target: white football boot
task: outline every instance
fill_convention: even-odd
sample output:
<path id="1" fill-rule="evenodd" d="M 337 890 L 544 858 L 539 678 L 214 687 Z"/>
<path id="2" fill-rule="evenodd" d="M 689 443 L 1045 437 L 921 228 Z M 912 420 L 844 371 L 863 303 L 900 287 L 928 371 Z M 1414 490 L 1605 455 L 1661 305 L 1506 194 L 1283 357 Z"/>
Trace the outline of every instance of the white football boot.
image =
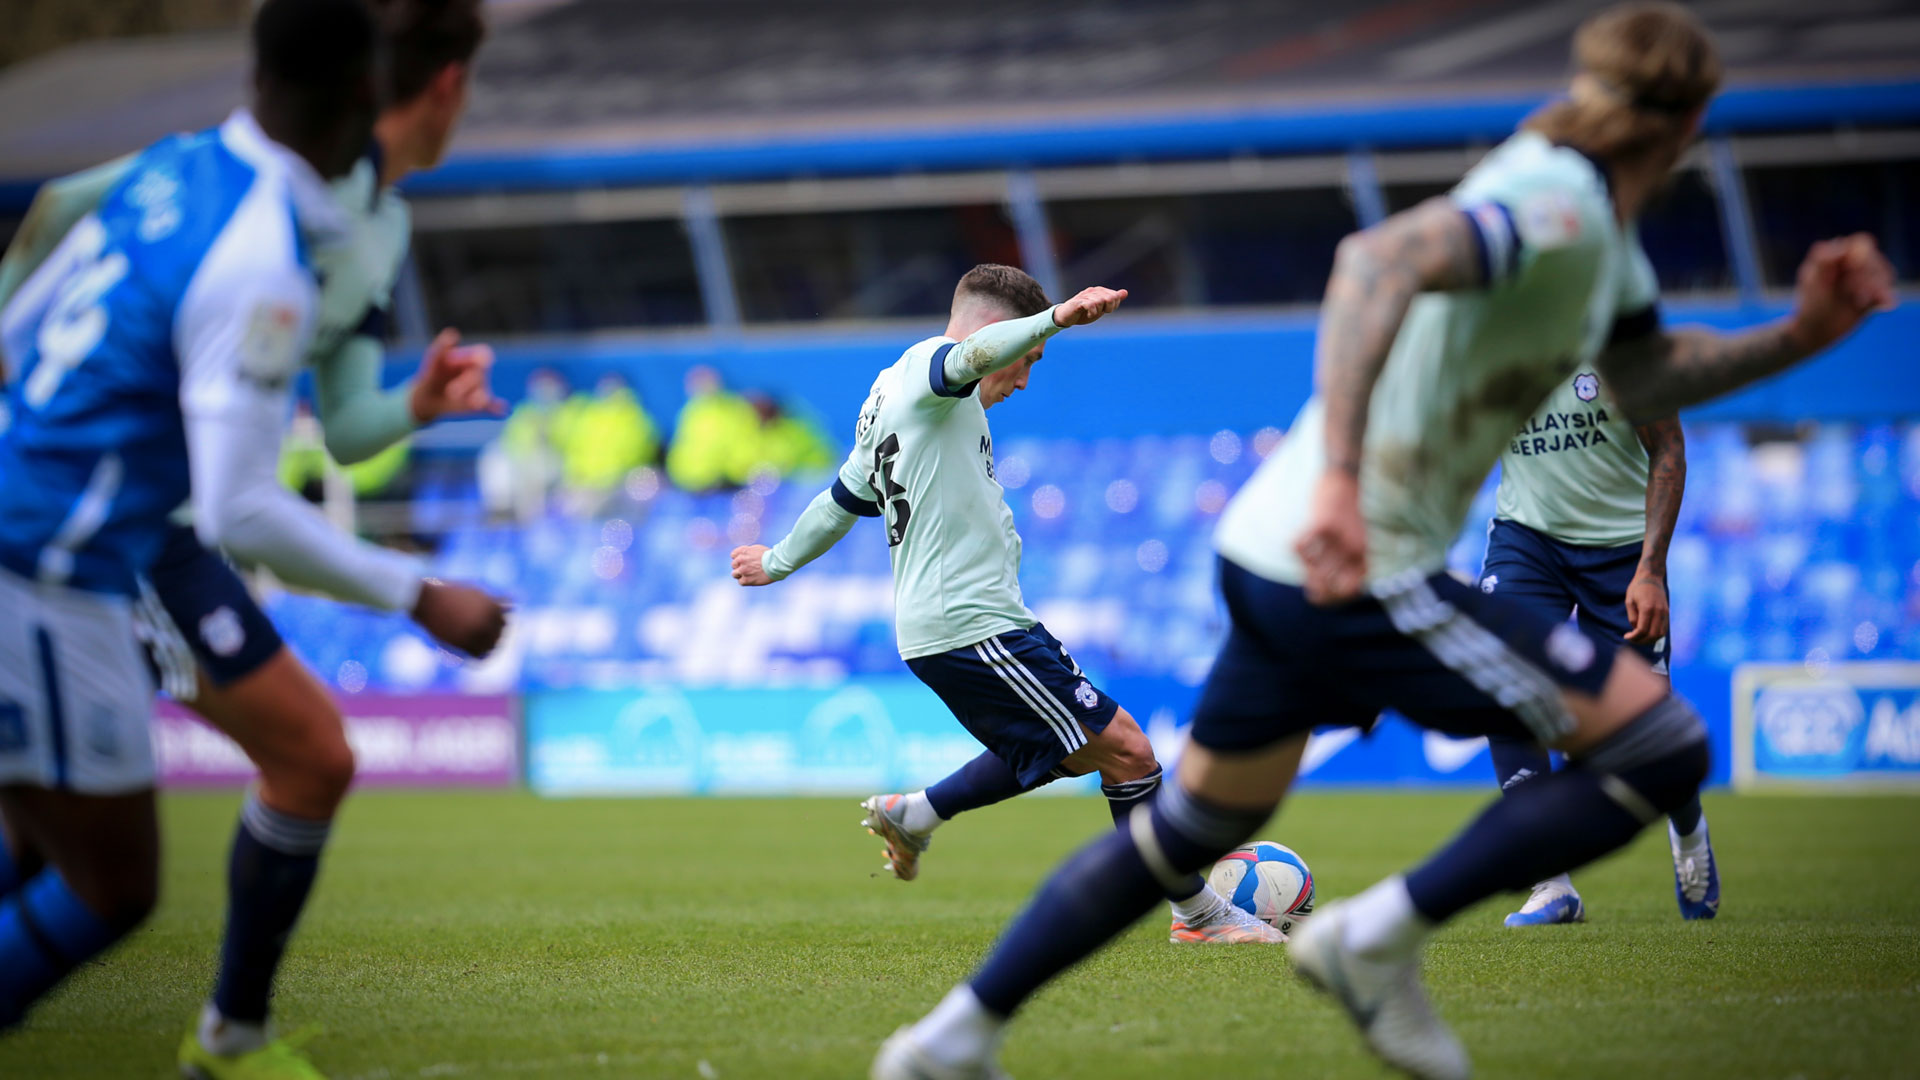
<path id="1" fill-rule="evenodd" d="M 907 796 L 897 794 L 883 794 L 870 797 L 860 804 L 867 816 L 860 822 L 870 833 L 881 838 L 886 846 L 887 862 L 884 867 L 901 881 L 912 881 L 917 877 L 919 856 L 930 846 L 930 835 L 914 833 L 906 829 L 904 814 Z"/>
<path id="2" fill-rule="evenodd" d="M 1434 1013 L 1421 981 L 1418 951 L 1404 957 L 1366 957 L 1346 946 L 1345 903 L 1330 904 L 1294 932 L 1289 951 L 1296 969 L 1308 982 L 1340 1001 L 1373 1050 L 1384 1062 L 1422 1080 L 1466 1080 L 1472 1071 L 1468 1057 L 1457 1037 Z"/>
<path id="3" fill-rule="evenodd" d="M 1286 944 L 1288 936 L 1271 925 L 1227 901 L 1222 900 L 1215 912 L 1205 918 L 1187 922 L 1176 915 L 1171 923 L 1170 942 L 1178 944 L 1236 945 L 1241 944 Z"/>
<path id="4" fill-rule="evenodd" d="M 945 1066 L 932 1061 L 917 1044 L 912 1026 L 899 1029 L 883 1043 L 869 1073 L 871 1080 L 1013 1080 L 992 1059 L 961 1066 Z"/>

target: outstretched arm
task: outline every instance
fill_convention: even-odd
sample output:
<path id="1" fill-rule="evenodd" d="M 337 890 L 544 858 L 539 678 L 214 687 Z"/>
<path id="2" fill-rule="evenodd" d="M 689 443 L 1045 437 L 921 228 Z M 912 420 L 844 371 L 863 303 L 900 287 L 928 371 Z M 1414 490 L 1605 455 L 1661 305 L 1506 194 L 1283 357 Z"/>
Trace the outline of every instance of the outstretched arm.
<path id="1" fill-rule="evenodd" d="M 824 554 L 849 532 L 859 516 L 877 516 L 877 509 L 869 510 L 871 504 L 863 503 L 837 479 L 834 487 L 819 494 L 804 511 L 787 537 L 770 549 L 763 545 L 745 545 L 732 551 L 732 576 L 744 586 L 760 586 L 784 579 L 796 570 Z"/>
<path id="2" fill-rule="evenodd" d="M 1658 332 L 1607 347 L 1598 362 L 1618 403 L 1631 418 L 1667 416 L 1781 371 L 1823 351 L 1851 333 L 1871 313 L 1894 305 L 1893 270 L 1870 236 L 1857 234 L 1815 244 L 1798 272 L 1795 311 L 1786 318 L 1752 330 L 1728 334 L 1701 329 Z"/>
<path id="3" fill-rule="evenodd" d="M 1014 363 L 1034 348 L 1064 328 L 1093 322 L 1116 309 L 1127 296 L 1127 291 L 1092 287 L 1053 307 L 1032 316 L 993 323 L 974 332 L 949 351 L 944 363 L 944 375 L 949 386 L 960 387 L 978 380 Z"/>
<path id="4" fill-rule="evenodd" d="M 314 360 L 315 388 L 327 449 L 337 462 L 347 466 L 372 457 L 418 429 L 448 415 L 467 413 L 503 414 L 505 407 L 490 390 L 489 375 L 494 355 L 487 345 L 461 346 L 457 330 L 445 329 L 429 344 L 416 377 L 392 389 L 382 389 L 380 382 L 386 352 L 375 337 L 364 333 L 353 334 L 331 355 Z"/>
<path id="5" fill-rule="evenodd" d="M 1666 585 L 1668 549 L 1676 527 L 1687 475 L 1684 433 L 1677 417 L 1637 427 L 1636 434 L 1649 453 L 1649 473 L 1645 498 L 1646 530 L 1641 558 L 1625 596 L 1626 612 L 1631 626 L 1625 640 L 1638 644 L 1652 644 L 1668 634 L 1670 618 Z"/>
<path id="6" fill-rule="evenodd" d="M 1485 281 L 1482 241 L 1460 206 L 1440 196 L 1341 241 L 1321 312 L 1315 370 L 1316 392 L 1322 404 L 1327 468 L 1315 493 L 1311 519 L 1296 546 L 1307 567 L 1306 591 L 1316 603 L 1336 603 L 1356 595 L 1365 577 L 1366 535 L 1359 507 L 1358 482 L 1371 396 L 1413 298 L 1421 292 L 1471 288 Z"/>

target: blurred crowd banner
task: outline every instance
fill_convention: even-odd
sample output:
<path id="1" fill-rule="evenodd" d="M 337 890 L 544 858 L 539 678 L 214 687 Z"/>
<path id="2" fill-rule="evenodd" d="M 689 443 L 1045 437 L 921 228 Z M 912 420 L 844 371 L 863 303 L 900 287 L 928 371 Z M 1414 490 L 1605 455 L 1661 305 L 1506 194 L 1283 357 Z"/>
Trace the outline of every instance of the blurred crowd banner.
<path id="1" fill-rule="evenodd" d="M 910 677 L 861 680 L 827 687 L 536 691 L 527 696 L 528 780 L 542 794 L 752 794 L 869 793 L 925 785 L 979 754 L 979 747 L 930 691 Z"/>
<path id="2" fill-rule="evenodd" d="M 1733 681 L 1734 784 L 1743 789 L 1778 787 L 1824 788 L 1839 786 L 1920 790 L 1920 662 L 1851 662 L 1814 667 L 1804 664 L 1745 664 L 1736 670 Z"/>
<path id="3" fill-rule="evenodd" d="M 980 752 L 979 746 L 930 691 L 909 676 L 867 678 L 825 687 L 531 691 L 526 700 L 528 783 L 546 795 L 863 794 L 914 789 L 938 779 Z M 1486 739 L 1452 739 L 1388 714 L 1370 733 L 1334 728 L 1314 734 L 1301 768 L 1305 786 L 1495 787 Z M 1104 687 L 1133 714 L 1150 736 L 1163 763 L 1177 759 L 1198 688 L 1164 676 L 1106 680 Z M 1725 782 L 1726 714 L 1702 703 L 1716 747 L 1715 781 Z M 1092 777 L 1046 787 L 1049 795 L 1093 792 Z M 1715 696 L 1725 702 L 1725 673 L 1720 671 Z"/>
<path id="4" fill-rule="evenodd" d="M 516 700 L 504 695 L 422 694 L 368 694 L 338 696 L 357 763 L 356 786 L 454 787 L 507 787 L 519 783 L 521 736 Z M 229 786 L 248 782 L 256 771 L 236 744 L 195 715 L 172 702 L 162 701 L 157 707 L 152 729 L 161 782 L 169 786 Z"/>

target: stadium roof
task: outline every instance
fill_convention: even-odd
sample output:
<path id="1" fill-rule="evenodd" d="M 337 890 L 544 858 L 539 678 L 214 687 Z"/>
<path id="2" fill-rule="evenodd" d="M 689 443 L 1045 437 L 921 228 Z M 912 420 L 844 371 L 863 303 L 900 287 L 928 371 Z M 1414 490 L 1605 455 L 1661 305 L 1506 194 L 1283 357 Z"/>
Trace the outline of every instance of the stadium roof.
<path id="1" fill-rule="evenodd" d="M 1442 102 L 1498 105 L 1481 123 L 1510 124 L 1513 111 L 1551 91 L 1563 77 L 1570 29 L 1608 0 L 1348 0 L 1332 7 L 1316 0 L 1056 0 L 986 0 L 938 6 L 879 0 L 494 0 L 495 31 L 478 65 L 471 111 L 442 182 L 513 183 L 496 169 L 460 182 L 460 165 L 575 154 L 645 154 L 913 133 L 989 140 L 1097 130 L 1142 116 L 1180 127 L 1194 117 L 1267 117 L 1280 126 L 1317 114 L 1336 127 L 1387 108 L 1431 125 Z M 101 42 L 72 47 L 0 72 L 0 177 L 35 179 L 91 164 L 166 133 L 210 125 L 241 98 L 246 63 L 243 36 L 231 33 Z M 1871 120 L 1920 120 L 1920 13 L 1904 0 L 1706 0 L 1692 5 L 1715 29 L 1736 88 L 1837 83 L 1890 88 L 1849 98 Z"/>

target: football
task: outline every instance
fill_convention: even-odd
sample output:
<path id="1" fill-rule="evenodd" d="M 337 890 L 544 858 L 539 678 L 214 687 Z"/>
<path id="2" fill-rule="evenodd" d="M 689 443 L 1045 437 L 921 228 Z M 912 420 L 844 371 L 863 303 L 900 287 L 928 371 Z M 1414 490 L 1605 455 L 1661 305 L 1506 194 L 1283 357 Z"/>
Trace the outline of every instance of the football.
<path id="1" fill-rule="evenodd" d="M 1289 935 L 1313 910 L 1315 887 L 1311 872 L 1302 858 L 1290 848 L 1280 843 L 1262 840 L 1254 842 L 1231 851 L 1216 863 L 1209 875 L 1209 881 L 1215 890 L 1239 907 Z"/>

